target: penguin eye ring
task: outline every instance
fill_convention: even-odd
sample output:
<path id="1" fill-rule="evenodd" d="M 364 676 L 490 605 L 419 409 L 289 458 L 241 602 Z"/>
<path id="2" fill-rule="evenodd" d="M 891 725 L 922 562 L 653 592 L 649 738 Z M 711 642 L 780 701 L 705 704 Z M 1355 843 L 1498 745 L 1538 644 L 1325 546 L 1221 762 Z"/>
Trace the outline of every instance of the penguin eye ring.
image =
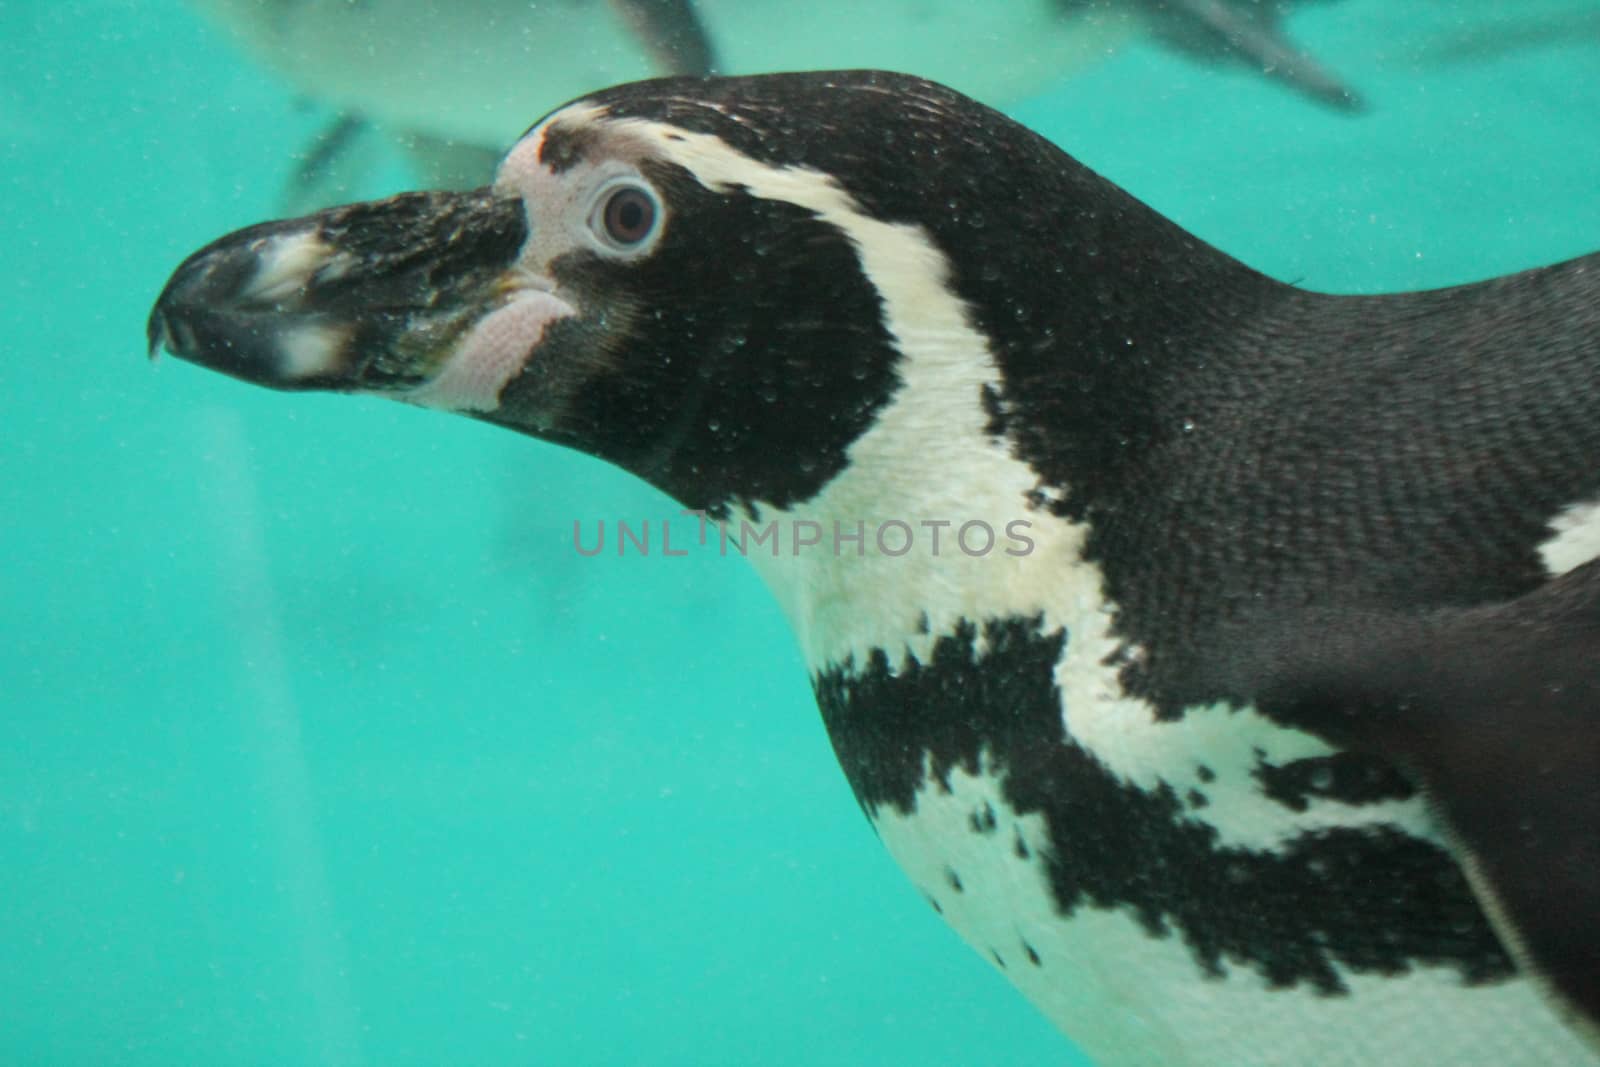
<path id="1" fill-rule="evenodd" d="M 645 186 L 631 182 L 614 184 L 602 191 L 590 220 L 591 228 L 606 247 L 614 251 L 633 252 L 645 245 L 656 232 L 661 214 L 656 196 Z"/>

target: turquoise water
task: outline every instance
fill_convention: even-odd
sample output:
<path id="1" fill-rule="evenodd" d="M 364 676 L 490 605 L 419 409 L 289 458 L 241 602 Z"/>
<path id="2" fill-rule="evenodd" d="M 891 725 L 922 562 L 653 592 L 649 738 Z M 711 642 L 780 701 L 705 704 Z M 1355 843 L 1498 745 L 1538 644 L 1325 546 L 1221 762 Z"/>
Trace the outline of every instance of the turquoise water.
<path id="1" fill-rule="evenodd" d="M 671 516 L 668 502 L 600 464 L 477 425 L 374 401 L 271 395 L 172 361 L 143 361 L 143 317 L 171 267 L 210 237 L 272 214 L 293 153 L 324 120 L 175 3 L 0 3 L 4 358 L 0 374 L 0 1062 L 24 1064 L 723 1064 L 1074 1063 L 1070 1046 L 936 920 L 878 847 L 834 763 L 784 624 L 751 573 L 734 559 L 581 559 L 570 550 L 571 521 Z M 1346 0 L 1296 17 L 1295 34 L 1366 93 L 1375 111 L 1357 120 L 1321 112 L 1242 73 L 1216 73 L 1140 44 L 1014 112 L 1200 235 L 1279 277 L 1342 292 L 1437 286 L 1540 264 L 1600 247 L 1600 42 L 1591 19 L 1553 38 L 1499 33 L 1457 48 L 1490 4 Z"/>

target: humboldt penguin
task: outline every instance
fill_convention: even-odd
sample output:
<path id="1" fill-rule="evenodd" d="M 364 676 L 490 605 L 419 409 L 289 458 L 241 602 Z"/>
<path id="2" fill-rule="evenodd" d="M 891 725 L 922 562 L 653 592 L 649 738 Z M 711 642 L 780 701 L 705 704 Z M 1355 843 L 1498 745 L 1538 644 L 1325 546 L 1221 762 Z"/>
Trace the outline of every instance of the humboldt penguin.
<path id="1" fill-rule="evenodd" d="M 983 4 L 954 0 L 867 5 L 851 0 L 617 0 L 531 5 L 524 0 L 471 0 L 445 5 L 429 0 L 365 0 L 361 3 L 308 3 L 303 0 L 191 0 L 191 5 L 228 32 L 244 51 L 284 76 L 297 90 L 336 109 L 338 115 L 302 156 L 289 181 L 288 200 L 299 210 L 343 200 L 378 165 L 385 140 L 399 147 L 429 187 L 465 188 L 484 183 L 527 118 L 594 86 L 654 75 L 732 73 L 859 66 L 891 67 L 935 78 L 997 106 L 1010 104 L 1145 38 L 1206 62 L 1254 70 L 1320 104 L 1353 113 L 1362 108 L 1357 94 L 1291 41 L 1282 26 L 1288 0 L 1012 0 Z"/>
<path id="2" fill-rule="evenodd" d="M 795 630 L 833 747 L 866 816 L 933 909 L 1102 1065 L 1600 1065 L 1600 256 L 1452 288 L 1374 296 L 1322 295 L 1275 281 L 1197 239 L 1019 124 L 947 88 L 908 75 L 855 71 L 646 81 L 582 97 L 533 125 L 483 189 L 413 193 L 250 227 L 209 244 L 176 269 L 149 317 L 150 347 L 265 387 L 378 395 L 468 416 L 610 460 L 742 539 Z"/>

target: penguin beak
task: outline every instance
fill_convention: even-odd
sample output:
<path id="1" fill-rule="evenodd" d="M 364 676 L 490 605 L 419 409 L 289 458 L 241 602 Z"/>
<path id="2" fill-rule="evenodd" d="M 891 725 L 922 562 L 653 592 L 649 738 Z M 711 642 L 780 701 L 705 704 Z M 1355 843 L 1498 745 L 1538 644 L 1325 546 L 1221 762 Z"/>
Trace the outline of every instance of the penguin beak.
<path id="1" fill-rule="evenodd" d="M 530 299 L 546 321 L 570 310 L 515 267 L 529 230 L 521 201 L 485 188 L 471 191 L 409 193 L 381 201 L 339 207 L 297 219 L 262 224 L 229 234 L 189 257 L 170 278 L 149 317 L 148 336 L 152 358 L 163 348 L 176 356 L 247 381 L 279 389 L 383 393 L 427 403 L 426 390 L 441 378 L 475 329 L 511 305 L 526 308 Z M 497 366 L 498 383 L 466 382 L 467 392 L 499 389 L 529 355 L 525 345 L 512 366 Z M 458 405 L 470 411 L 476 398 L 469 395 Z M 494 395 L 475 397 L 492 406 Z"/>

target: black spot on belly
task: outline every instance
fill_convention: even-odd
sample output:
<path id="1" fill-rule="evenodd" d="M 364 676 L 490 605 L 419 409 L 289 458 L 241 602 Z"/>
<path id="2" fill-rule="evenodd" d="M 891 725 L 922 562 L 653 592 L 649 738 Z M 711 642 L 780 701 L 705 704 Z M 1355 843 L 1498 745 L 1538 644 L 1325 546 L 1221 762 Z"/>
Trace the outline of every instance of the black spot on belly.
<path id="1" fill-rule="evenodd" d="M 1042 966 L 1042 961 L 1040 956 L 1036 950 L 1027 942 L 1023 941 L 1022 946 L 1030 963 L 1036 966 Z"/>
<path id="2" fill-rule="evenodd" d="M 930 904 L 937 914 L 943 915 L 943 908 L 935 897 L 931 894 L 926 894 L 927 899 Z"/>
<path id="3" fill-rule="evenodd" d="M 1196 775 L 1199 781 L 1209 784 L 1215 781 L 1216 775 L 1214 771 L 1208 766 L 1204 764 L 1196 764 Z"/>
<path id="4" fill-rule="evenodd" d="M 1190 789 L 1187 794 L 1187 799 L 1189 807 L 1197 810 L 1205 807 L 1209 805 L 1209 799 L 1204 793 L 1196 789 Z"/>
<path id="5" fill-rule="evenodd" d="M 952 869 L 947 868 L 946 873 L 947 881 L 949 885 L 955 892 L 960 893 L 964 892 L 963 884 L 958 874 Z"/>
<path id="6" fill-rule="evenodd" d="M 1017 857 L 1025 860 L 1031 858 L 1031 850 L 1019 830 L 1017 830 L 1014 842 L 1014 851 Z"/>
<path id="7" fill-rule="evenodd" d="M 992 806 L 986 802 L 981 809 L 973 812 L 969 817 L 969 824 L 974 833 L 989 835 L 996 832 L 998 824 L 997 816 Z"/>
<path id="8" fill-rule="evenodd" d="M 1053 670 L 1067 639 L 1062 630 L 1042 634 L 1040 617 L 995 620 L 984 624 L 981 655 L 977 628 L 968 622 L 936 641 L 927 662 L 891 666 L 881 649 L 862 667 L 831 670 L 815 679 L 818 700 L 839 760 L 868 814 L 886 806 L 912 813 L 926 767 L 947 790 L 955 768 L 977 775 L 983 753 L 1003 778 L 1004 801 L 1016 812 L 1043 816 L 1052 847 L 1041 857 L 1057 910 L 1066 916 L 1083 907 L 1121 910 L 1135 917 L 1152 936 L 1181 936 L 1205 975 L 1222 975 L 1228 962 L 1247 963 L 1279 988 L 1304 983 L 1327 994 L 1345 991 L 1335 964 L 1360 973 L 1398 973 L 1419 964 L 1452 966 L 1468 983 L 1502 979 L 1513 974 L 1513 965 L 1488 925 L 1459 870 L 1441 847 L 1388 826 L 1341 828 L 1302 833 L 1269 852 L 1224 845 L 1212 827 L 1185 815 L 1184 801 L 1169 787 L 1145 791 L 1123 782 L 1065 735 Z"/>
<path id="9" fill-rule="evenodd" d="M 1307 809 L 1310 798 L 1323 798 L 1354 805 L 1409 798 L 1415 795 L 1415 788 L 1391 766 L 1369 756 L 1350 752 L 1341 752 L 1326 756 L 1307 758 L 1276 765 L 1259 756 L 1253 774 L 1265 795 L 1292 810 L 1299 812 Z"/>
<path id="10" fill-rule="evenodd" d="M 998 951 L 991 947 L 990 949 L 992 957 L 999 966 L 1003 969 L 1007 968 L 1005 961 Z"/>

